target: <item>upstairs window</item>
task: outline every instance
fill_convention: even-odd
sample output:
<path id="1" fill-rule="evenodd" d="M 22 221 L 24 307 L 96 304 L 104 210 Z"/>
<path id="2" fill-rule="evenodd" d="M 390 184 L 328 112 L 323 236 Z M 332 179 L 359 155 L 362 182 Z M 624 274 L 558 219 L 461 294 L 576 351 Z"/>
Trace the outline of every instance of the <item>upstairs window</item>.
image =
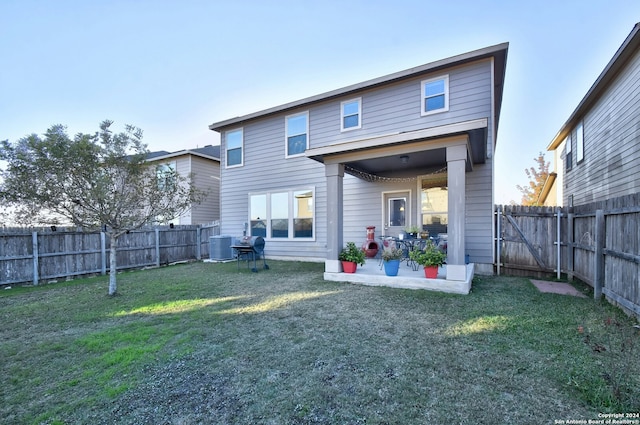
<path id="1" fill-rule="evenodd" d="M 356 99 L 349 100 L 341 103 L 341 131 L 346 131 L 361 128 L 361 97 Z"/>
<path id="2" fill-rule="evenodd" d="M 286 117 L 286 157 L 299 156 L 303 154 L 308 148 L 308 112 L 292 115 Z"/>
<path id="3" fill-rule="evenodd" d="M 584 158 L 584 139 L 583 124 L 581 121 L 576 128 L 576 163 L 582 162 Z"/>
<path id="4" fill-rule="evenodd" d="M 176 184 L 177 177 L 176 170 L 176 162 L 169 162 L 171 163 L 160 164 L 156 166 L 156 172 L 158 188 L 161 190 L 170 191 L 174 189 Z"/>
<path id="5" fill-rule="evenodd" d="M 566 170 L 568 171 L 572 169 L 572 142 L 570 134 L 565 140 L 565 151 L 566 153 L 565 158 L 565 162 Z"/>
<path id="6" fill-rule="evenodd" d="M 440 112 L 448 111 L 449 107 L 449 79 L 448 75 L 446 75 L 422 81 L 421 85 L 422 89 L 421 104 L 421 115 L 427 115 Z"/>
<path id="7" fill-rule="evenodd" d="M 243 166 L 243 128 L 230 131 L 226 132 L 226 166 L 227 168 L 239 166 Z"/>

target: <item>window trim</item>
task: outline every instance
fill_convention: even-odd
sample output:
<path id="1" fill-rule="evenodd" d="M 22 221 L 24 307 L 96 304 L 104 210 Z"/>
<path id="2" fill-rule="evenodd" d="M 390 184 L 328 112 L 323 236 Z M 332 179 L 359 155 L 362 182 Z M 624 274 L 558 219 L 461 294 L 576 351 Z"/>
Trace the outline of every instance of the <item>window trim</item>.
<path id="1" fill-rule="evenodd" d="M 298 153 L 290 155 L 288 150 L 289 144 L 289 137 L 296 136 L 303 134 L 306 134 L 306 144 L 305 151 L 309 149 L 310 144 L 309 127 L 309 111 L 305 111 L 285 116 L 285 147 L 285 158 L 294 158 L 304 156 L 305 152 Z M 298 117 L 301 116 L 306 116 L 306 127 L 305 129 L 306 133 L 301 133 L 297 134 L 289 135 L 289 119 L 292 118 Z"/>
<path id="2" fill-rule="evenodd" d="M 572 144 L 572 137 L 570 133 L 566 138 L 565 141 L 565 167 L 566 171 L 570 171 L 571 170 L 573 165 Z"/>
<path id="3" fill-rule="evenodd" d="M 441 214 L 447 216 L 447 223 L 445 224 L 448 228 L 449 211 L 448 196 L 449 198 L 448 189 L 448 181 L 446 172 L 433 174 L 419 175 L 417 178 L 417 188 L 419 203 L 417 210 L 417 221 L 420 228 L 424 228 L 423 217 L 426 214 L 433 214 L 431 215 Z M 429 188 L 447 188 L 447 201 L 446 210 L 436 210 L 424 213 L 422 209 L 423 182 L 425 181 L 434 183 Z M 436 184 L 441 181 L 445 184 Z M 429 235 L 433 237 L 438 235 Z"/>
<path id="4" fill-rule="evenodd" d="M 584 159 L 584 128 L 583 121 L 580 121 L 576 126 L 576 164 L 582 163 Z"/>
<path id="5" fill-rule="evenodd" d="M 438 113 L 445 112 L 449 111 L 449 74 L 442 75 L 424 80 L 421 81 L 420 87 L 421 93 L 420 100 L 421 104 L 420 106 L 421 116 L 426 116 Z M 425 111 L 425 100 L 427 99 L 424 88 L 427 83 L 434 82 L 435 81 L 444 80 L 444 106 L 445 107 L 429 111 Z"/>
<path id="6" fill-rule="evenodd" d="M 176 159 L 171 161 L 166 161 L 156 164 L 156 176 L 158 188 L 164 191 L 168 191 L 173 189 L 177 183 L 177 178 L 178 174 L 177 169 L 177 163 Z M 172 174 L 172 178 L 170 182 L 167 182 L 168 179 L 166 175 L 168 173 Z M 171 187 L 167 189 L 170 185 Z"/>
<path id="7" fill-rule="evenodd" d="M 340 122 L 341 132 L 345 132 L 363 128 L 362 127 L 362 97 L 350 99 L 341 102 L 340 107 Z M 345 115 L 344 106 L 347 104 L 355 103 L 353 102 L 357 102 L 358 106 L 358 110 L 357 114 L 358 118 L 358 126 L 349 127 L 345 128 L 344 125 L 344 121 L 345 117 L 356 115 L 356 114 Z"/>
<path id="8" fill-rule="evenodd" d="M 316 190 L 315 186 L 300 187 L 277 189 L 266 191 L 248 192 L 248 234 L 252 235 L 251 228 L 251 200 L 253 196 L 266 195 L 266 212 L 267 216 L 263 219 L 266 221 L 266 226 L 264 239 L 267 241 L 281 241 L 294 242 L 298 241 L 303 242 L 316 241 L 316 225 L 317 221 L 316 204 Z M 302 191 L 311 191 L 313 201 L 312 216 L 312 237 L 295 237 L 294 212 L 295 193 Z M 272 194 L 280 194 L 287 193 L 288 197 L 288 237 L 272 237 L 272 231 L 271 198 Z"/>
<path id="9" fill-rule="evenodd" d="M 241 167 L 244 165 L 244 132 L 243 127 L 233 129 L 225 131 L 225 169 Z M 229 153 L 228 138 L 229 134 L 236 132 L 240 132 L 240 164 L 235 164 L 229 165 L 229 158 L 228 151 Z M 237 147 L 233 149 L 238 149 Z"/>

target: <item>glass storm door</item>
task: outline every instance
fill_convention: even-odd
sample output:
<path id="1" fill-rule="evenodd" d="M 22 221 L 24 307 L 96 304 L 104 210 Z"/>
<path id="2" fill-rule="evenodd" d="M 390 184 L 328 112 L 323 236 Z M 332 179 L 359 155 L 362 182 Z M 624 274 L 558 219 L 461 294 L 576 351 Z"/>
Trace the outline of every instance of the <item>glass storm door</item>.
<path id="1" fill-rule="evenodd" d="M 384 236 L 392 236 L 397 237 L 403 232 L 408 222 L 408 218 L 410 217 L 410 192 L 405 192 L 384 193 Z"/>

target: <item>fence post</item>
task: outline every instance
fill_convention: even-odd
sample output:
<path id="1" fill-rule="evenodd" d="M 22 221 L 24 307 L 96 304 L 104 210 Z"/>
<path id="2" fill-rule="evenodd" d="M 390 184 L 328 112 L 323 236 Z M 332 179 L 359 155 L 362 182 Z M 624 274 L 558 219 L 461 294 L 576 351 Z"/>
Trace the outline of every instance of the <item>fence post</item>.
<path id="1" fill-rule="evenodd" d="M 202 228 L 199 224 L 196 228 L 196 258 L 197 260 L 201 260 L 201 236 Z"/>
<path id="2" fill-rule="evenodd" d="M 605 234 L 605 220 L 604 211 L 599 209 L 600 210 L 596 210 L 595 223 L 595 244 L 594 279 L 594 297 L 597 301 L 601 298 L 604 278 L 604 268 L 605 262 L 604 256 Z"/>
<path id="3" fill-rule="evenodd" d="M 160 267 L 160 243 L 159 228 L 155 227 L 155 239 L 156 259 L 156 267 Z"/>
<path id="4" fill-rule="evenodd" d="M 496 253 L 497 275 L 500 276 L 501 270 L 501 234 L 502 230 L 501 229 L 502 211 L 503 207 L 501 205 L 496 212 L 497 221 L 496 228 Z"/>
<path id="5" fill-rule="evenodd" d="M 101 275 L 106 275 L 106 265 L 107 261 L 106 256 L 106 237 L 105 233 L 101 231 L 100 233 L 101 255 Z"/>
<path id="6" fill-rule="evenodd" d="M 37 286 L 39 282 L 39 263 L 38 240 L 38 235 L 36 230 L 32 234 L 32 241 L 33 263 L 33 286 Z"/>
<path id="7" fill-rule="evenodd" d="M 557 209 L 557 274 L 556 276 L 558 280 L 561 278 L 561 265 L 562 267 L 561 260 L 561 225 L 562 211 L 559 206 Z"/>
<path id="8" fill-rule="evenodd" d="M 568 281 L 574 281 L 574 244 L 575 240 L 574 231 L 574 213 L 570 207 L 567 217 L 567 277 Z"/>

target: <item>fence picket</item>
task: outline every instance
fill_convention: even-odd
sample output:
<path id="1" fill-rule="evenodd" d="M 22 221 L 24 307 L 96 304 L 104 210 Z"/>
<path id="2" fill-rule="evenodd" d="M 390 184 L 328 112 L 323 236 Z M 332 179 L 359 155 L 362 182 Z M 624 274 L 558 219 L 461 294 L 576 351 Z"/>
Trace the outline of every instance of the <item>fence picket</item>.
<path id="1" fill-rule="evenodd" d="M 557 208 L 555 213 L 548 207 L 496 206 L 499 234 L 494 238 L 497 244 L 496 269 L 502 273 L 525 276 L 546 277 L 558 272 L 558 266 L 569 280 L 580 279 L 594 288 L 594 297 L 599 299 L 602 293 L 611 301 L 640 317 L 640 193 L 568 208 Z M 545 264 L 556 264 L 556 270 L 548 269 Z"/>
<path id="2" fill-rule="evenodd" d="M 27 283 L 38 284 L 43 281 L 97 274 L 105 275 L 109 271 L 110 243 L 104 232 L 83 232 L 77 229 L 66 230 L 61 228 L 53 229 L 12 229 L 2 228 L 0 232 L 0 285 Z M 201 259 L 208 256 L 209 236 L 219 234 L 219 223 L 208 225 L 201 225 L 147 228 L 129 232 L 121 237 L 118 253 L 118 270 L 165 264 L 180 261 Z M 27 243 L 29 235 L 31 240 Z"/>

